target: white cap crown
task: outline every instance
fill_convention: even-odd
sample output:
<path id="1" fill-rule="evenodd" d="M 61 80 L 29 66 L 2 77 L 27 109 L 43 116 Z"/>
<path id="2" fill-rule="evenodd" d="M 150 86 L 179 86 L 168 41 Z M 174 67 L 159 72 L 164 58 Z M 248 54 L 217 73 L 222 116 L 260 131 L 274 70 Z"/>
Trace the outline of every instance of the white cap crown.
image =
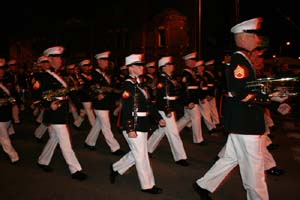
<path id="1" fill-rule="evenodd" d="M 94 56 L 96 59 L 106 59 L 110 57 L 111 52 L 109 51 L 104 51 L 106 52 L 99 53 Z"/>
<path id="2" fill-rule="evenodd" d="M 148 63 L 144 66 L 149 67 L 155 67 L 155 64 L 157 64 L 153 61 Z"/>
<path id="3" fill-rule="evenodd" d="M 237 24 L 231 28 L 231 32 L 234 33 L 240 33 L 244 32 L 253 31 L 261 29 L 261 25 L 263 21 L 263 18 L 259 17 L 257 18 L 255 18 L 241 22 L 242 23 Z"/>
<path id="4" fill-rule="evenodd" d="M 40 56 L 37 61 L 37 63 L 40 63 L 44 61 L 48 61 L 48 57 L 43 55 L 44 56 Z"/>
<path id="5" fill-rule="evenodd" d="M 195 67 L 204 66 L 204 60 L 200 60 L 195 63 Z"/>
<path id="6" fill-rule="evenodd" d="M 184 56 L 183 57 L 184 60 L 195 59 L 196 59 L 197 55 L 197 52 L 193 52 L 191 53 L 190 53 Z"/>
<path id="7" fill-rule="evenodd" d="M 173 58 L 170 56 L 165 56 L 167 57 L 163 57 L 159 60 L 158 65 L 160 67 L 161 67 L 167 64 L 173 63 Z"/>
<path id="8" fill-rule="evenodd" d="M 215 61 L 216 60 L 211 59 L 213 60 L 210 60 L 204 63 L 206 64 L 204 64 L 205 66 L 214 65 Z"/>
<path id="9" fill-rule="evenodd" d="M 79 66 L 90 65 L 91 65 L 91 60 L 89 59 L 86 59 L 82 60 L 79 64 Z"/>
<path id="10" fill-rule="evenodd" d="M 51 47 L 45 50 L 43 53 L 45 56 L 58 55 L 59 55 L 63 54 L 64 50 L 64 47 L 60 46 L 54 46 L 56 47 Z"/>
<path id="11" fill-rule="evenodd" d="M 143 58 L 144 60 L 144 55 L 142 54 L 132 54 L 128 56 L 125 58 L 125 65 L 128 65 L 126 66 L 131 65 L 136 63 L 138 64 L 142 64 L 144 63 Z"/>

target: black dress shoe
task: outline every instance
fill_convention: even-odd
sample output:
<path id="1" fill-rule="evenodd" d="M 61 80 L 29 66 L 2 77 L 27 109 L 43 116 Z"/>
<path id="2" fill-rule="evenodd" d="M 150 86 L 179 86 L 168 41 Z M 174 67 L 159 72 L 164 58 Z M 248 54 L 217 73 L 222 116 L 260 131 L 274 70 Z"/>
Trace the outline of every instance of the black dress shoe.
<path id="1" fill-rule="evenodd" d="M 158 194 L 162 193 L 163 190 L 161 188 L 154 186 L 150 189 L 143 189 L 140 191 L 147 193 L 154 194 Z"/>
<path id="2" fill-rule="evenodd" d="M 207 144 L 207 142 L 205 141 L 203 141 L 199 143 L 195 143 L 198 144 L 200 146 L 206 146 Z"/>
<path id="3" fill-rule="evenodd" d="M 43 142 L 43 140 L 44 139 L 35 137 L 36 142 L 40 144 L 44 143 Z"/>
<path id="4" fill-rule="evenodd" d="M 197 192 L 200 197 L 201 200 L 212 200 L 212 199 L 209 195 L 210 192 L 207 190 L 200 187 L 197 183 L 193 183 L 193 187 L 196 192 Z"/>
<path id="5" fill-rule="evenodd" d="M 77 171 L 71 175 L 72 179 L 76 179 L 77 180 L 82 181 L 86 179 L 87 179 L 88 176 L 84 173 L 81 171 Z"/>
<path id="6" fill-rule="evenodd" d="M 84 147 L 85 147 L 90 150 L 93 151 L 97 150 L 96 149 L 96 147 L 94 146 L 89 145 L 86 143 L 84 143 Z"/>
<path id="7" fill-rule="evenodd" d="M 112 155 L 118 156 L 122 156 L 126 154 L 125 153 L 123 150 L 119 149 L 117 150 L 113 152 L 112 151 Z"/>
<path id="8" fill-rule="evenodd" d="M 20 160 L 15 160 L 17 161 L 11 161 L 11 164 L 14 165 L 19 165 L 20 164 Z"/>
<path id="9" fill-rule="evenodd" d="M 279 145 L 277 144 L 273 144 L 273 143 L 269 145 L 268 144 L 267 148 L 269 151 L 272 150 L 274 150 L 279 148 Z"/>
<path id="10" fill-rule="evenodd" d="M 53 170 L 50 166 L 37 163 L 37 166 L 43 170 L 43 171 L 48 172 L 52 172 Z"/>
<path id="11" fill-rule="evenodd" d="M 208 131 L 208 134 L 211 136 L 219 136 L 221 131 L 222 133 L 223 131 L 223 129 L 219 128 L 213 128 L 213 129 Z"/>
<path id="12" fill-rule="evenodd" d="M 188 160 L 182 159 L 175 162 L 175 163 L 182 166 L 189 166 L 189 163 L 186 161 Z"/>
<path id="13" fill-rule="evenodd" d="M 109 179 L 111 184 L 114 184 L 116 180 L 116 177 L 120 174 L 118 172 L 113 170 L 113 164 L 110 165 L 110 170 Z"/>
<path id="14" fill-rule="evenodd" d="M 276 167 L 273 167 L 273 168 L 266 170 L 267 174 L 269 174 L 275 176 L 279 176 L 283 174 L 284 174 L 284 170 L 281 169 Z"/>

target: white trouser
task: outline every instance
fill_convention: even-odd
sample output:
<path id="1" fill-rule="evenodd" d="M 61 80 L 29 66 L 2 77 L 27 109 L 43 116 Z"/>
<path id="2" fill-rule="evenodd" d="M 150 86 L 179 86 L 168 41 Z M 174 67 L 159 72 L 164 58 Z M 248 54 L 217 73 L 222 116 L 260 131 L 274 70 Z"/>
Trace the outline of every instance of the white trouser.
<path id="1" fill-rule="evenodd" d="M 77 171 L 81 171 L 82 169 L 80 164 L 72 148 L 69 132 L 68 128 L 66 124 L 53 124 L 48 127 L 49 135 L 49 139 L 43 150 L 42 154 L 39 156 L 38 163 L 44 165 L 49 165 L 55 150 L 56 147 L 58 143 L 59 145 L 62 153 L 65 160 L 68 165 L 71 174 L 75 173 Z"/>
<path id="2" fill-rule="evenodd" d="M 69 101 L 69 109 L 73 117 L 73 119 L 74 121 L 78 119 L 79 116 L 77 107 L 75 105 L 70 99 Z"/>
<path id="3" fill-rule="evenodd" d="M 101 129 L 106 142 L 110 148 L 111 152 L 115 152 L 116 150 L 120 149 L 120 146 L 117 140 L 115 139 L 113 134 L 111 130 L 111 125 L 109 115 L 109 111 L 107 110 L 94 110 L 96 117 L 96 122 L 90 131 L 85 141 L 85 143 L 91 146 L 95 146 Z"/>
<path id="4" fill-rule="evenodd" d="M 210 192 L 214 192 L 217 188 L 231 171 L 238 165 L 239 165 L 240 172 L 245 190 L 247 191 L 247 200 L 269 200 L 268 191 L 265 179 L 264 168 L 264 159 L 263 150 L 264 146 L 263 141 L 259 135 L 249 135 L 233 134 L 229 134 L 225 146 L 224 154 L 210 169 L 203 177 L 197 180 L 197 184 L 201 187 L 210 191 Z"/>
<path id="5" fill-rule="evenodd" d="M 48 128 L 49 127 L 42 123 L 35 129 L 34 134 L 34 136 L 39 139 L 43 138 L 42 137 L 46 132 Z"/>
<path id="6" fill-rule="evenodd" d="M 198 104 L 195 104 L 194 108 L 192 109 L 188 109 L 185 105 L 184 110 L 184 116 L 182 116 L 177 122 L 177 126 L 180 133 L 182 130 L 189 122 L 190 120 L 192 123 L 193 141 L 195 143 L 200 143 L 204 140 L 202 134 L 201 116 L 200 109 Z"/>
<path id="7" fill-rule="evenodd" d="M 169 118 L 166 116 L 164 111 L 159 111 L 160 114 L 165 121 L 166 122 L 166 126 L 164 127 L 160 127 L 154 131 L 148 140 L 148 152 L 152 154 L 157 147 L 164 136 L 165 135 L 166 135 L 169 142 L 174 160 L 177 161 L 183 159 L 187 159 L 186 153 L 184 149 L 183 143 L 179 134 L 175 118 L 175 112 L 172 112 L 172 116 Z"/>
<path id="8" fill-rule="evenodd" d="M 15 123 L 20 123 L 19 114 L 19 108 L 17 104 L 13 104 L 12 109 L 12 116 Z"/>
<path id="9" fill-rule="evenodd" d="M 276 166 L 277 165 L 275 160 L 274 159 L 274 158 L 267 148 L 267 147 L 266 143 L 267 145 L 266 139 L 267 141 L 268 136 L 264 135 L 262 135 L 261 138 L 265 147 L 266 148 L 263 148 L 264 164 L 264 169 L 266 170 L 271 169 L 271 168 Z M 225 147 L 224 145 L 218 154 L 219 159 L 220 158 L 224 156 L 225 151 Z"/>
<path id="10" fill-rule="evenodd" d="M 42 123 L 43 119 L 44 112 L 44 108 L 42 108 L 41 110 L 40 108 L 40 113 L 38 115 L 36 119 L 36 122 L 41 123 Z"/>
<path id="11" fill-rule="evenodd" d="M 266 108 L 265 109 L 264 116 L 266 125 L 268 128 L 274 126 L 274 122 L 271 116 L 270 110 Z"/>
<path id="12" fill-rule="evenodd" d="M 212 97 L 208 102 L 210 108 L 211 116 L 212 121 L 215 125 L 220 123 L 218 109 L 217 111 L 216 98 L 214 97 Z"/>
<path id="13" fill-rule="evenodd" d="M 18 154 L 12 145 L 8 132 L 8 129 L 11 123 L 11 121 L 6 121 L 8 122 L 0 122 L 0 142 L 4 151 L 5 152 L 7 153 L 12 163 L 19 160 L 19 158 Z"/>
<path id="14" fill-rule="evenodd" d="M 128 144 L 131 151 L 130 151 L 126 154 L 119 160 L 113 164 L 113 170 L 118 172 L 119 174 L 123 175 L 128 169 L 134 165 L 136 166 L 136 168 L 141 187 L 141 189 L 148 189 L 152 188 L 155 184 L 153 172 L 150 163 L 148 155 L 147 147 L 147 143 L 148 133 L 146 132 L 137 132 L 137 137 L 135 138 L 129 138 L 127 133 L 123 130 L 123 134 Z"/>
<path id="15" fill-rule="evenodd" d="M 10 123 L 8 129 L 9 130 L 7 130 L 9 135 L 14 135 L 15 134 L 15 130 L 13 124 L 14 123 Z"/>
<path id="16" fill-rule="evenodd" d="M 212 129 L 216 128 L 216 125 L 213 123 L 211 114 L 210 107 L 209 103 L 207 99 L 203 99 L 201 102 L 199 99 L 199 104 L 200 112 L 203 117 L 204 122 L 208 129 L 208 130 L 212 130 Z"/>
<path id="17" fill-rule="evenodd" d="M 92 107 L 92 102 L 82 102 L 84 109 L 86 113 L 91 126 L 93 126 L 94 125 L 96 120 L 95 119 L 95 115 L 94 111 Z"/>

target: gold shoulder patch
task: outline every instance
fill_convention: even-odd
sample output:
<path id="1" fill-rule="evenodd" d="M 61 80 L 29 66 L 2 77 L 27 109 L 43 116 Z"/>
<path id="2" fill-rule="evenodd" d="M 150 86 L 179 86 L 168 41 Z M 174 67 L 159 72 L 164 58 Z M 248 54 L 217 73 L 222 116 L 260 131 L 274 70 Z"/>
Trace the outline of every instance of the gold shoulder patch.
<path id="1" fill-rule="evenodd" d="M 131 95 L 128 91 L 125 90 L 122 95 L 122 98 L 125 99 L 129 98 Z"/>
<path id="2" fill-rule="evenodd" d="M 33 88 L 34 90 L 38 90 L 40 88 L 40 84 L 39 81 L 35 81 L 33 84 Z"/>
<path id="3" fill-rule="evenodd" d="M 186 83 L 187 82 L 187 78 L 185 77 L 182 78 L 182 83 Z"/>
<path id="4" fill-rule="evenodd" d="M 157 85 L 157 89 L 159 89 L 163 88 L 164 84 L 162 83 L 158 83 Z"/>
<path id="5" fill-rule="evenodd" d="M 237 66 L 234 71 L 234 77 L 237 79 L 243 79 L 248 77 L 248 70 L 245 66 L 237 65 Z"/>

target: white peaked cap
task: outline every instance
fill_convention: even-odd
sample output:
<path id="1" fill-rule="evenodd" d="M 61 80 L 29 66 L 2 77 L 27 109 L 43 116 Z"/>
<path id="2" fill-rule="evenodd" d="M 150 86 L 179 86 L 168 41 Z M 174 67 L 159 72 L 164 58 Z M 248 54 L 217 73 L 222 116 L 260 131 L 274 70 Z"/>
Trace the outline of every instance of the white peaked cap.
<path id="1" fill-rule="evenodd" d="M 211 59 L 213 60 L 210 60 L 204 63 L 206 64 L 203 65 L 207 66 L 210 65 L 214 65 L 215 61 L 216 60 Z"/>
<path id="2" fill-rule="evenodd" d="M 37 63 L 40 63 L 44 61 L 48 61 L 48 57 L 46 56 L 41 56 L 37 59 Z"/>
<path id="3" fill-rule="evenodd" d="M 184 60 L 193 59 L 195 59 L 197 56 L 197 52 L 193 52 L 191 53 L 190 53 L 184 56 L 183 57 Z"/>
<path id="4" fill-rule="evenodd" d="M 43 53 L 45 56 L 49 56 L 57 54 L 63 54 L 64 50 L 64 47 L 60 46 L 53 46 L 55 47 L 51 47 L 45 50 Z"/>
<path id="5" fill-rule="evenodd" d="M 155 64 L 157 64 L 153 61 L 148 63 L 144 66 L 149 67 L 155 67 Z"/>
<path id="6" fill-rule="evenodd" d="M 79 64 L 79 66 L 82 66 L 87 64 L 91 64 L 91 60 L 89 59 L 86 59 L 82 60 Z"/>
<path id="7" fill-rule="evenodd" d="M 128 56 L 125 58 L 125 65 L 128 65 L 126 66 L 131 65 L 137 63 L 142 64 L 144 63 L 143 58 L 144 60 L 144 55 L 142 54 L 132 54 Z"/>
<path id="8" fill-rule="evenodd" d="M 167 57 L 163 57 L 159 60 L 158 65 L 160 67 L 164 66 L 165 65 L 173 62 L 173 58 L 170 56 L 165 56 Z"/>
<path id="9" fill-rule="evenodd" d="M 195 63 L 195 67 L 204 66 L 204 60 L 200 60 Z"/>
<path id="10" fill-rule="evenodd" d="M 97 60 L 98 59 L 109 58 L 110 57 L 110 53 L 112 52 L 109 51 L 104 51 L 106 52 L 99 53 L 94 56 Z"/>
<path id="11" fill-rule="evenodd" d="M 257 30 L 261 29 L 261 25 L 263 21 L 263 18 L 259 17 L 260 18 L 255 18 L 245 21 L 242 22 L 232 27 L 231 30 L 232 33 L 240 33 L 249 31 L 253 30 Z"/>

